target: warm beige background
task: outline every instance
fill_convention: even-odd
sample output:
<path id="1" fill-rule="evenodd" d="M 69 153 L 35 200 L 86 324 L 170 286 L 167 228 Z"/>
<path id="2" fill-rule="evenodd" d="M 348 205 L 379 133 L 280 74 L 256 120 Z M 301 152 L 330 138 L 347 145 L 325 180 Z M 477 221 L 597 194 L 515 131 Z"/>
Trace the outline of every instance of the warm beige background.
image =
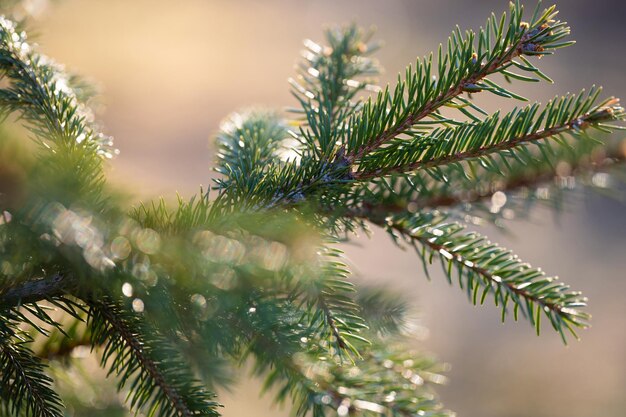
<path id="1" fill-rule="evenodd" d="M 273 106 L 294 105 L 286 85 L 304 37 L 319 39 L 324 24 L 354 21 L 362 25 L 376 25 L 387 46 L 378 54 L 387 71 L 383 80 L 390 80 L 411 60 L 434 49 L 457 23 L 464 27 L 479 27 L 492 9 L 499 13 L 508 6 L 506 1 L 362 1 L 259 1 L 67 0 L 54 5 L 36 23 L 43 51 L 71 68 L 101 83 L 105 108 L 102 119 L 108 132 L 114 135 L 121 154 L 111 165 L 111 174 L 117 181 L 132 185 L 130 189 L 139 196 L 174 195 L 175 190 L 188 197 L 202 184 L 210 184 L 212 153 L 207 140 L 225 114 L 252 103 Z M 526 323 L 500 325 L 498 312 L 493 307 L 473 308 L 457 288 L 450 288 L 441 280 L 425 282 L 417 256 L 394 249 L 379 231 L 373 242 L 361 240 L 347 249 L 362 279 L 378 283 L 389 283 L 413 297 L 432 333 L 425 346 L 453 365 L 450 385 L 440 391 L 447 406 L 468 417 L 516 416 L 551 417 L 623 416 L 626 409 L 626 284 L 624 280 L 626 231 L 625 206 L 595 195 L 585 195 L 555 222 L 550 211 L 536 210 L 531 224 L 513 223 L 513 236 L 494 236 L 532 263 L 542 265 L 548 273 L 557 274 L 590 297 L 595 327 L 583 333 L 583 341 L 565 348 L 550 331 L 538 339 Z M 541 65 L 558 82 L 554 85 L 521 86 L 523 94 L 545 101 L 548 97 L 598 83 L 615 95 L 626 96 L 624 77 L 626 5 L 619 1 L 563 1 L 559 2 L 563 17 L 571 22 L 577 45 L 542 61 Z M 287 415 L 270 409 L 268 398 L 257 400 L 256 382 L 246 380 L 234 393 L 222 395 L 226 417 Z"/>

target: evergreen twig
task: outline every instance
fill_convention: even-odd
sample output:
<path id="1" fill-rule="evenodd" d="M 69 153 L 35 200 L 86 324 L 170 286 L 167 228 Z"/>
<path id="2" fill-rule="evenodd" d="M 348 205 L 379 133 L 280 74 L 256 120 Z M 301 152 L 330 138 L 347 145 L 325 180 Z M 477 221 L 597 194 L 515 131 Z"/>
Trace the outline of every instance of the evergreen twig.
<path id="1" fill-rule="evenodd" d="M 523 21 L 523 7 L 516 1 L 499 20 L 493 14 L 479 33 L 457 29 L 437 54 L 418 60 L 391 89 L 380 90 L 374 83 L 380 67 L 371 55 L 378 47 L 369 34 L 353 25 L 326 31 L 326 46 L 308 40 L 291 87 L 301 108 L 291 110 L 297 120 L 285 120 L 278 111 L 250 110 L 230 115 L 217 135 L 218 154 L 216 187 L 171 208 L 163 200 L 128 210 L 105 184 L 104 160 L 115 155 L 110 137 L 103 135 L 85 101 L 90 89 L 36 50 L 17 23 L 0 16 L 0 115 L 16 114 L 40 145 L 25 172 L 21 198 L 0 204 L 0 414 L 52 417 L 62 415 L 62 405 L 44 366 L 32 350 L 34 334 L 46 340 L 37 352 L 51 360 L 67 359 L 67 354 L 88 341 L 109 373 L 118 376 L 118 391 L 126 390 L 129 405 L 134 411 L 161 417 L 218 415 L 219 404 L 203 385 L 219 387 L 229 379 L 228 367 L 252 361 L 255 373 L 265 376 L 265 387 L 277 388 L 276 402 L 292 400 L 295 415 L 449 416 L 430 388 L 443 380 L 444 367 L 422 354 L 407 351 L 405 303 L 374 293 L 363 295 L 350 280 L 350 272 L 336 244 L 341 236 L 371 224 L 384 228 L 396 243 L 414 246 L 427 271 L 436 258 L 450 283 L 456 279 L 473 304 L 483 303 L 489 295 L 505 315 L 524 315 L 539 332 L 543 316 L 561 336 L 588 326 L 585 297 L 475 232 L 468 232 L 459 211 L 470 213 L 490 198 L 495 214 L 506 204 L 506 194 L 575 174 L 602 187 L 610 185 L 606 168 L 617 178 L 626 160 L 623 144 L 615 147 L 611 139 L 591 137 L 593 131 L 611 134 L 626 117 L 616 98 L 598 102 L 599 89 L 489 116 L 471 97 L 483 91 L 510 99 L 527 100 L 493 81 L 493 75 L 524 82 L 553 81 L 530 60 L 571 44 L 567 24 L 556 20 L 556 9 L 538 6 L 528 22 Z M 443 113 L 444 107 L 458 110 L 464 121 Z"/>
<path id="2" fill-rule="evenodd" d="M 214 416 L 220 415 L 216 409 L 219 405 L 212 400 L 214 395 L 205 391 L 195 380 L 182 361 L 178 360 L 176 351 L 170 347 L 166 340 L 157 336 L 154 330 L 141 323 L 141 319 L 132 313 L 126 313 L 110 302 L 89 301 L 89 325 L 93 332 L 92 342 L 95 346 L 103 345 L 102 362 L 103 366 L 113 357 L 109 365 L 110 373 L 115 372 L 119 377 L 119 388 L 123 387 L 131 379 L 130 403 L 133 408 L 140 409 L 146 405 L 148 414 L 163 416 L 176 416 L 187 417 L 203 415 Z"/>

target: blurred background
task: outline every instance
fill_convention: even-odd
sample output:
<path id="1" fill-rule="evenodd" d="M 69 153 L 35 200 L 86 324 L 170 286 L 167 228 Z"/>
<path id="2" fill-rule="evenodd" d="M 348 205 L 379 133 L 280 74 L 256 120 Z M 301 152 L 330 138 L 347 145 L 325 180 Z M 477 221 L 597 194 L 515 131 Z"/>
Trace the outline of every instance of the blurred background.
<path id="1" fill-rule="evenodd" d="M 33 22 L 42 50 L 69 69 L 93 79 L 102 90 L 101 120 L 122 153 L 110 163 L 111 178 L 136 195 L 136 200 L 162 195 L 169 200 L 177 192 L 186 197 L 211 184 L 214 150 L 209 139 L 227 113 L 252 105 L 282 107 L 295 104 L 286 81 L 292 74 L 304 37 L 320 41 L 325 25 L 354 22 L 366 27 L 374 25 L 386 46 L 377 54 L 386 70 L 380 80 L 384 85 L 415 58 L 436 49 L 457 23 L 463 28 L 479 28 L 492 10 L 498 14 L 508 8 L 508 1 L 416 0 L 393 1 L 355 0 L 282 1 L 152 0 L 66 0 L 52 2 Z M 433 282 L 425 280 L 417 255 L 394 248 L 381 231 L 375 231 L 372 241 L 362 237 L 344 246 L 361 281 L 392 287 L 412 299 L 431 335 L 419 345 L 452 365 L 449 384 L 439 391 L 446 406 L 467 417 L 517 416 L 552 417 L 623 416 L 626 405 L 626 206 L 608 197 L 588 192 L 574 196 L 567 210 L 556 217 L 550 209 L 535 209 L 529 222 L 510 221 L 508 234 L 489 229 L 487 234 L 549 274 L 557 274 L 589 297 L 594 326 L 581 334 L 583 340 L 564 347 L 558 337 L 548 331 L 538 338 L 527 323 L 500 323 L 499 311 L 491 306 L 473 307 L 458 288 L 450 288 L 433 267 Z M 626 1 L 560 0 L 561 18 L 570 22 L 577 44 L 541 61 L 540 66 L 555 80 L 555 84 L 521 85 L 523 95 L 544 102 L 556 94 L 575 92 L 596 83 L 604 86 L 607 94 L 626 97 L 625 67 Z M 260 382 L 244 376 L 231 392 L 221 393 L 225 416 L 287 416 L 288 409 L 272 408 L 270 396 L 259 397 Z M 494 101 L 482 103 L 491 110 L 510 103 Z"/>

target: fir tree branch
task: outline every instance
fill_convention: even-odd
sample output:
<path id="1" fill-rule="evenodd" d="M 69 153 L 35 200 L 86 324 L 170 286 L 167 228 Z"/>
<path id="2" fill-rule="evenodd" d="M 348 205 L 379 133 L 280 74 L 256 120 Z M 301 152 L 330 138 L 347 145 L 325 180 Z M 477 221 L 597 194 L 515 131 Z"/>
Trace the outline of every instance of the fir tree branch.
<path id="1" fill-rule="evenodd" d="M 259 331 L 259 327 L 241 322 L 237 325 L 248 329 L 249 342 L 243 361 L 250 353 L 256 358 L 254 371 L 257 375 L 265 377 L 264 390 L 273 387 L 276 394 L 276 402 L 281 403 L 290 398 L 293 405 L 292 411 L 295 416 L 302 417 L 306 415 L 320 416 L 335 415 L 343 410 L 351 415 L 369 415 L 372 411 L 383 416 L 412 416 L 428 413 L 434 417 L 449 416 L 449 412 L 443 410 L 431 391 L 431 384 L 443 383 L 443 377 L 438 373 L 443 369 L 435 362 L 409 351 L 405 345 L 399 347 L 389 337 L 362 350 L 363 356 L 348 365 L 337 357 L 327 357 L 326 340 L 313 337 L 301 337 L 302 331 L 294 331 L 289 321 L 277 320 L 271 331 Z M 398 372 L 399 367 L 404 367 L 403 371 Z"/>
<path id="2" fill-rule="evenodd" d="M 343 253 L 339 249 L 326 246 L 320 250 L 321 265 L 319 267 L 322 276 L 312 283 L 313 288 L 304 290 L 303 298 L 307 301 L 310 313 L 305 314 L 309 319 L 309 326 L 318 329 L 319 337 L 326 340 L 331 348 L 331 355 L 338 355 L 341 359 L 344 353 L 348 355 L 348 359 L 358 358 L 360 354 L 357 346 L 370 344 L 368 340 L 358 333 L 368 327 L 360 316 L 361 312 L 355 301 L 355 285 L 348 280 L 350 272 L 342 259 Z"/>
<path id="3" fill-rule="evenodd" d="M 444 368 L 433 361 L 408 350 L 406 345 L 399 346 L 388 334 L 381 340 L 367 345 L 361 350 L 362 356 L 349 363 L 334 355 L 328 357 L 327 338 L 317 332 L 311 335 L 309 327 L 297 325 L 302 322 L 290 311 L 294 308 L 287 299 L 282 307 L 274 303 L 265 304 L 261 301 L 256 306 L 254 314 L 242 316 L 229 326 L 243 330 L 248 340 L 244 356 L 238 360 L 245 362 L 249 355 L 254 355 L 255 360 L 254 373 L 265 377 L 264 390 L 273 387 L 276 394 L 276 402 L 281 403 L 290 398 L 294 415 L 301 417 L 307 415 L 319 416 L 336 415 L 338 409 L 357 415 L 368 415 L 373 411 L 384 416 L 412 416 L 430 412 L 434 416 L 449 416 L 435 399 L 430 389 L 431 385 L 444 382 L 439 372 Z M 367 312 L 369 319 L 373 319 L 380 323 L 388 320 L 374 316 L 389 314 L 388 306 L 396 313 L 398 305 L 397 298 L 393 303 L 386 302 Z M 264 325 L 268 317 L 273 317 L 272 326 Z M 376 340 L 375 333 L 368 333 L 367 337 Z M 272 310 L 279 307 L 280 314 Z M 380 300 L 379 296 L 371 300 Z"/>
<path id="4" fill-rule="evenodd" d="M 62 402 L 51 386 L 52 381 L 44 372 L 44 366 L 27 345 L 32 341 L 29 335 L 21 331 L 12 328 L 12 320 L 5 317 L 0 317 L 0 348 L 0 362 L 2 366 L 0 370 L 0 399 L 4 402 L 0 406 L 13 416 L 24 415 L 28 417 L 63 417 Z"/>
<path id="5" fill-rule="evenodd" d="M 450 245 L 436 243 L 425 237 L 411 234 L 409 230 L 397 223 L 393 223 L 390 227 L 404 235 L 416 240 L 433 252 L 438 253 L 457 264 L 468 268 L 472 271 L 485 278 L 494 285 L 503 286 L 510 292 L 539 305 L 544 308 L 554 312 L 560 315 L 565 315 L 564 309 L 568 308 L 561 305 L 557 302 L 545 301 L 543 297 L 532 293 L 523 289 L 524 284 L 518 286 L 514 283 L 502 281 L 501 277 L 490 271 L 489 269 L 480 267 L 470 260 L 470 257 L 466 257 L 462 255 L 457 251 L 449 252 Z"/>
<path id="6" fill-rule="evenodd" d="M 559 333 L 586 325 L 585 299 L 476 233 L 469 233 L 440 213 L 401 214 L 358 193 L 374 178 L 383 181 L 417 170 L 416 175 L 445 184 L 445 172 L 464 173 L 478 169 L 486 181 L 501 173 L 505 190 L 514 191 L 524 183 L 514 171 L 541 154 L 539 169 L 526 181 L 539 181 L 555 172 L 546 168 L 556 157 L 550 153 L 551 140 L 560 145 L 566 132 L 580 139 L 590 127 L 607 130 L 603 123 L 624 118 L 623 111 L 614 100 L 595 106 L 594 97 L 572 96 L 550 103 L 543 112 L 536 106 L 482 120 L 472 112 L 488 115 L 461 94 L 485 91 L 508 98 L 522 98 L 489 79 L 492 73 L 527 82 L 546 77 L 524 57 L 528 55 L 544 55 L 569 44 L 566 24 L 554 20 L 555 9 L 537 10 L 530 23 L 521 22 L 522 8 L 517 2 L 499 22 L 493 17 L 479 34 L 455 32 L 437 61 L 421 59 L 394 90 L 364 104 L 357 95 L 367 87 L 355 77 L 376 73 L 376 65 L 364 55 L 372 51 L 356 28 L 329 33 L 330 50 L 309 42 L 309 55 L 294 86 L 306 118 L 291 154 L 285 156 L 287 124 L 275 114 L 259 112 L 235 119 L 219 135 L 220 156 L 217 200 L 210 201 L 207 193 L 169 212 L 162 203 L 136 210 L 133 222 L 122 216 L 114 204 L 90 205 L 88 200 L 104 192 L 102 158 L 112 156 L 110 139 L 100 134 L 70 77 L 41 55 L 35 53 L 15 24 L 0 17 L 0 70 L 9 80 L 0 90 L 0 110 L 4 116 L 16 111 L 47 148 L 27 181 L 32 203 L 1 224 L 0 252 L 10 260 L 1 273 L 24 277 L 29 271 L 51 265 L 73 277 L 94 277 L 99 292 L 118 294 L 122 278 L 136 301 L 146 302 L 140 315 L 107 298 L 95 300 L 94 281 L 80 280 L 76 294 L 87 294 L 89 335 L 75 341 L 101 347 L 103 366 L 119 376 L 119 389 L 128 388 L 130 407 L 159 417 L 217 415 L 218 404 L 201 388 L 177 346 L 203 340 L 198 351 L 243 361 L 249 353 L 256 357 L 255 370 L 267 374 L 266 385 L 279 384 L 278 399 L 292 395 L 298 415 L 332 413 L 395 416 L 446 415 L 424 382 L 440 382 L 437 365 L 394 349 L 386 338 L 370 347 L 361 330 L 366 328 L 345 264 L 336 258 L 340 252 L 323 247 L 318 253 L 306 253 L 304 240 L 314 240 L 312 247 L 322 246 L 309 227 L 331 208 L 348 223 L 367 222 L 386 228 L 395 239 L 415 246 L 426 265 L 438 256 L 450 281 L 456 266 L 460 285 L 475 304 L 490 294 L 505 316 L 511 302 L 515 318 L 520 311 L 540 330 L 540 317 L 545 316 Z M 13 332 L 14 323 L 27 323 L 46 336 L 51 336 L 38 321 L 64 332 L 62 324 L 46 314 L 45 299 L 79 321 L 81 313 L 63 296 L 68 290 L 66 278 L 57 275 L 37 281 L 13 282 L 0 293 L 0 336 L 0 358 L 6 349 L 24 354 L 22 378 L 30 391 L 17 398 L 34 399 L 39 410 L 57 397 L 43 398 L 47 382 L 37 389 L 24 378 L 42 372 Z M 454 205 L 456 196 L 443 188 L 418 194 L 411 212 L 429 204 Z M 97 225 L 63 234 L 41 207 L 48 207 L 60 203 L 69 223 Z M 464 123 L 440 115 L 443 105 L 456 108 L 472 121 Z M 397 332 L 399 324 L 388 316 L 374 328 L 382 334 L 387 328 Z M 98 263 L 88 261 L 88 238 L 97 239 Z M 6 379 L 2 368 L 2 397 L 16 377 Z M 355 358 L 347 368 L 340 358 L 344 351 Z M 397 313 L 398 304 L 380 305 L 382 311 Z M 103 209 L 115 211 L 115 222 L 103 215 Z M 326 238 L 336 231 L 327 227 L 320 233 Z M 511 72 L 516 68 L 533 77 Z"/>
<path id="7" fill-rule="evenodd" d="M 456 266 L 460 287 L 466 290 L 469 298 L 474 304 L 483 303 L 487 294 L 492 293 L 496 305 L 501 307 L 503 321 L 507 311 L 507 304 L 512 301 L 514 317 L 517 321 L 519 310 L 540 333 L 540 318 L 543 313 L 566 343 L 565 328 L 577 337 L 574 328 L 587 328 L 590 316 L 578 308 L 586 306 L 586 298 L 582 297 L 579 292 L 570 291 L 568 286 L 555 282 L 556 278 L 548 277 L 539 269 L 533 268 L 521 261 L 509 251 L 487 241 L 483 236 L 473 232 L 465 233 L 463 226 L 455 223 L 446 223 L 445 215 L 424 213 L 416 215 L 405 215 L 382 217 L 375 217 L 365 210 L 349 212 L 347 215 L 365 219 L 389 231 L 395 240 L 400 238 L 415 246 L 425 266 L 432 261 L 433 256 L 439 257 L 448 280 L 452 283 L 452 267 Z M 421 245 L 422 251 L 416 247 Z"/>
<path id="8" fill-rule="evenodd" d="M 91 332 L 87 326 L 83 317 L 78 318 L 72 317 L 69 323 L 65 320 L 61 324 L 60 328 L 55 328 L 47 335 L 42 343 L 40 343 L 35 351 L 37 357 L 48 360 L 68 361 L 74 351 L 82 347 L 93 347 Z"/>
<path id="9" fill-rule="evenodd" d="M 292 154 L 292 161 L 281 161 L 281 149 L 287 135 L 285 123 L 274 114 L 260 111 L 231 114 L 221 125 L 216 139 L 219 149 L 217 170 L 224 176 L 215 180 L 219 194 L 211 208 L 211 212 L 231 212 L 234 205 L 240 210 L 259 211 L 272 207 L 282 201 L 296 201 L 302 199 L 301 189 L 306 178 L 310 177 L 315 164 L 298 165 Z"/>
<path id="10" fill-rule="evenodd" d="M 363 317 L 369 328 L 368 333 L 380 339 L 392 336 L 400 336 L 409 334 L 414 319 L 408 299 L 402 295 L 385 289 L 372 287 L 362 287 L 358 289 L 357 299 L 357 303 L 361 308 Z"/>
<path id="11" fill-rule="evenodd" d="M 543 185 L 552 183 L 558 186 L 565 176 L 586 177 L 593 173 L 606 172 L 623 167 L 626 162 L 626 153 L 623 148 L 626 144 L 619 143 L 603 145 L 585 139 L 572 143 L 562 142 L 554 152 L 554 162 L 536 158 L 526 159 L 521 162 L 516 160 L 498 166 L 498 170 L 472 166 L 468 169 L 459 170 L 454 167 L 446 167 L 435 179 L 428 174 L 420 171 L 410 175 L 401 175 L 378 179 L 374 182 L 357 188 L 346 197 L 356 205 L 361 205 L 369 211 L 378 215 L 396 214 L 411 211 L 436 208 L 454 208 L 461 205 L 478 203 L 490 199 L 497 190 L 508 195 L 527 189 L 535 189 Z M 566 165 L 559 165 L 562 161 Z"/>
<path id="12" fill-rule="evenodd" d="M 12 113 L 18 113 L 25 126 L 34 133 L 43 152 L 38 153 L 38 161 L 32 174 L 38 181 L 33 181 L 38 198 L 48 199 L 68 205 L 79 203 L 99 211 L 105 208 L 103 159 L 111 158 L 119 152 L 113 146 L 112 138 L 100 132 L 93 113 L 80 99 L 82 88 L 77 92 L 72 87 L 75 83 L 75 78 L 65 73 L 62 67 L 45 56 L 38 53 L 32 45 L 28 43 L 26 35 L 15 22 L 0 16 L 0 74 L 8 81 L 0 90 L 0 116 L 5 117 Z"/>
<path id="13" fill-rule="evenodd" d="M 285 356 L 275 359 L 272 363 L 272 369 L 266 374 L 266 387 L 278 385 L 279 391 L 276 401 L 281 402 L 289 395 L 294 404 L 292 412 L 299 417 L 311 414 L 315 416 L 342 415 L 366 416 L 374 413 L 385 417 L 427 415 L 435 417 L 447 417 L 454 415 L 443 408 L 432 393 L 432 385 L 440 384 L 446 380 L 440 373 L 443 367 L 434 361 L 409 350 L 406 345 L 400 345 L 389 339 L 384 342 L 380 341 L 363 352 L 363 357 L 348 367 L 332 360 L 320 361 L 313 350 L 307 354 L 302 353 L 294 357 Z M 257 372 L 269 370 L 263 367 Z"/>
<path id="14" fill-rule="evenodd" d="M 480 123 L 470 123 L 455 127 L 438 130 L 427 136 L 419 136 L 410 142 L 400 141 L 370 156 L 371 160 L 365 159 L 354 176 L 358 180 L 365 180 L 390 174 L 432 169 L 445 165 L 469 161 L 490 155 L 514 151 L 526 145 L 539 142 L 566 133 L 579 136 L 581 131 L 608 122 L 624 120 L 624 110 L 619 105 L 619 100 L 612 98 L 592 108 L 598 91 L 592 90 L 587 98 L 583 98 L 583 93 L 566 97 L 552 101 L 540 112 L 537 104 L 507 114 L 500 118 L 498 114 Z M 537 129 L 541 122 L 545 122 L 544 129 Z M 378 161 L 382 158 L 386 161 L 382 164 Z"/>
<path id="15" fill-rule="evenodd" d="M 365 81 L 356 79 L 364 76 L 374 76 L 380 74 L 380 69 L 376 61 L 368 57 L 379 48 L 378 43 L 369 42 L 373 32 L 366 33 L 355 25 L 330 29 L 325 32 L 327 45 L 320 45 L 310 40 L 303 42 L 306 49 L 303 53 L 304 59 L 299 66 L 298 80 L 291 79 L 290 82 L 294 88 L 296 94 L 300 94 L 309 99 L 313 99 L 321 107 L 326 109 L 331 124 L 343 118 L 348 117 L 355 108 L 357 103 L 349 103 L 359 92 L 365 89 L 376 89 Z M 346 105 L 351 108 L 345 110 Z"/>
<path id="16" fill-rule="evenodd" d="M 198 221 L 184 220 L 188 216 L 197 217 L 192 212 L 204 213 L 205 200 L 192 203 L 194 209 L 182 201 L 176 214 L 169 213 L 164 203 L 150 207 L 143 206 L 134 217 L 144 227 L 150 227 L 166 234 L 171 241 L 198 228 L 208 229 L 201 238 L 196 237 L 193 244 L 186 244 L 185 253 L 188 259 L 197 259 L 200 265 L 207 264 L 202 270 L 202 279 L 186 279 L 167 291 L 183 303 L 187 302 L 190 294 L 205 294 L 207 298 L 211 296 L 210 285 L 215 284 L 211 275 L 219 274 L 222 268 L 232 269 L 236 276 L 228 290 L 221 293 L 220 298 L 241 297 L 240 292 L 251 288 L 271 294 L 278 299 L 286 296 L 298 304 L 299 320 L 326 341 L 331 355 L 346 356 L 351 360 L 359 355 L 356 345 L 369 343 L 359 333 L 366 327 L 354 299 L 355 289 L 349 278 L 350 272 L 342 259 L 343 252 L 328 245 L 318 245 L 309 225 L 305 225 L 292 216 L 276 211 L 221 215 L 218 221 L 202 223 L 205 214 L 198 216 Z M 285 249 L 276 266 L 265 266 L 272 260 L 263 256 L 237 259 L 237 265 L 232 265 L 232 259 L 222 259 L 224 247 L 237 248 L 238 253 L 270 254 L 277 245 Z M 308 232 L 315 246 L 310 247 L 312 259 L 296 261 L 307 253 L 300 236 Z M 241 299 L 240 304 L 251 306 L 259 300 L 246 302 Z M 198 325 L 201 329 L 207 326 L 201 321 Z M 290 236 L 298 239 L 292 242 Z M 232 328 L 242 327 L 238 324 Z M 151 314 L 148 308 L 145 313 Z"/>
<path id="17" fill-rule="evenodd" d="M 283 147 L 283 143 L 288 136 L 287 130 L 283 121 L 275 112 L 259 110 L 250 110 L 240 113 L 233 113 L 222 122 L 216 140 L 219 149 L 218 158 L 219 166 L 215 169 L 226 178 L 217 180 L 220 188 L 228 187 L 227 180 L 237 172 L 244 175 L 258 168 L 264 169 L 267 165 L 280 159 L 280 152 Z"/>
<path id="18" fill-rule="evenodd" d="M 487 85 L 481 83 L 488 75 L 505 70 L 513 63 L 515 58 L 525 55 L 542 55 L 551 53 L 555 49 L 572 43 L 559 41 L 569 34 L 569 28 L 563 23 L 552 20 L 557 13 L 554 6 L 538 15 L 536 11 L 531 24 L 522 22 L 522 6 L 512 2 L 508 24 L 505 28 L 506 14 L 497 22 L 494 15 L 489 19 L 485 30 L 481 30 L 477 36 L 469 30 L 464 38 L 459 28 L 448 41 L 448 51 L 444 56 L 439 49 L 438 75 L 431 80 L 432 55 L 427 59 L 417 61 L 415 71 L 408 67 L 405 79 L 399 81 L 392 96 L 387 89 L 375 101 L 366 103 L 361 115 L 351 120 L 347 135 L 348 150 L 347 159 L 352 164 L 406 131 L 426 117 L 432 114 L 464 92 L 477 92 L 485 89 L 511 98 L 516 96 L 491 82 Z M 491 32 L 495 38 L 492 44 Z"/>
<path id="19" fill-rule="evenodd" d="M 59 66 L 55 64 L 48 58 L 35 52 L 27 42 L 25 33 L 18 31 L 17 24 L 0 15 L 0 69 L 11 82 L 10 86 L 0 90 L 0 103 L 4 113 L 16 111 L 22 112 L 23 117 L 37 135 L 44 141 L 56 141 L 67 145 L 88 147 L 101 156 L 110 158 L 115 152 L 112 148 L 112 139 L 96 131 L 91 110 L 80 103 L 75 92 L 70 88 L 71 78 L 64 73 Z"/>
<path id="20" fill-rule="evenodd" d="M 217 408 L 218 404 L 211 399 L 215 396 L 203 390 L 194 379 L 184 363 L 180 361 L 175 350 L 169 347 L 166 340 L 158 337 L 154 329 L 150 329 L 133 313 L 126 313 L 110 302 L 89 301 L 89 317 L 88 322 L 93 332 L 93 345 L 103 344 L 104 348 L 102 355 L 102 365 L 106 364 L 112 356 L 109 373 L 114 372 L 120 376 L 119 388 L 123 388 L 128 380 L 132 379 L 129 396 L 131 407 L 138 410 L 146 405 L 149 415 L 187 417 L 203 415 L 218 416 Z"/>
<path id="21" fill-rule="evenodd" d="M 336 341 L 338 346 L 341 350 L 347 349 L 347 344 L 338 327 L 334 314 L 329 307 L 327 303 L 323 297 L 320 297 L 318 304 L 326 318 L 326 323 L 330 329 L 332 335 Z"/>
<path id="22" fill-rule="evenodd" d="M 297 79 L 289 79 L 294 94 L 303 108 L 291 111 L 305 114 L 307 130 L 300 128 L 300 136 L 309 151 L 313 151 L 319 157 L 327 157 L 331 155 L 340 131 L 337 127 L 341 121 L 350 117 L 360 106 L 360 100 L 354 100 L 361 91 L 378 89 L 366 80 L 358 80 L 364 76 L 379 75 L 380 69 L 377 62 L 367 56 L 379 48 L 377 44 L 369 42 L 372 32 L 366 33 L 354 25 L 341 28 L 336 28 L 325 31 L 328 45 L 320 45 L 310 40 L 304 42 L 306 49 L 303 53 L 304 60 L 300 63 Z"/>
<path id="23" fill-rule="evenodd" d="M 525 189 L 535 189 L 544 184 L 554 183 L 560 177 L 555 169 L 547 169 L 544 171 L 537 171 L 509 179 L 505 178 L 496 185 L 493 189 L 508 194 L 513 194 Z M 482 192 L 479 190 L 464 196 L 451 194 L 435 196 L 429 199 L 415 200 L 413 208 L 418 210 L 437 207 L 438 208 L 454 207 L 464 204 L 470 204 L 483 201 L 493 196 L 493 192 Z M 604 159 L 591 166 L 579 162 L 569 166 L 570 174 L 576 176 L 585 175 L 591 173 L 604 172 L 622 165 L 626 162 L 626 156 L 621 152 L 615 152 L 610 154 Z"/>

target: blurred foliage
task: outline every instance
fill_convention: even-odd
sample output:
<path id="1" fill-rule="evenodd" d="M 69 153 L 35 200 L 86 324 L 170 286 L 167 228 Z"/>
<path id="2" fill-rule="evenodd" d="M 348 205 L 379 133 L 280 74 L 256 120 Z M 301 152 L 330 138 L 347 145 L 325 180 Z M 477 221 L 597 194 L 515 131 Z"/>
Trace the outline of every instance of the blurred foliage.
<path id="1" fill-rule="evenodd" d="M 0 110 L 6 121 L 26 127 L 32 145 L 24 145 L 24 133 L 7 128 L 0 133 L 0 373 L 0 415 L 61 416 L 64 412 L 59 392 L 73 414 L 125 415 L 127 409 L 149 416 L 218 416 L 220 408 L 214 390 L 229 385 L 235 368 L 249 363 L 280 402 L 291 402 L 295 415 L 451 416 L 437 399 L 432 386 L 445 382 L 445 367 L 426 354 L 410 348 L 419 329 L 403 298 L 380 289 L 356 289 L 337 242 L 369 224 L 384 228 L 397 244 L 414 247 L 427 269 L 438 258 L 450 283 L 457 282 L 475 305 L 491 297 L 505 316 L 524 317 L 540 332 L 543 317 L 563 339 L 588 325 L 585 297 L 477 233 L 465 231 L 464 219 L 496 222 L 524 212 L 533 195 L 550 202 L 580 183 L 604 189 L 626 157 L 625 146 L 608 135 L 625 116 L 617 98 L 600 99 L 600 88 L 489 116 L 471 97 L 483 92 L 514 100 L 527 100 L 493 80 L 495 74 L 510 82 L 552 82 L 532 61 L 571 44 L 568 25 L 556 19 L 555 7 L 538 7 L 523 21 L 523 6 L 512 2 L 508 15 L 492 16 L 478 33 L 455 31 L 438 53 L 418 60 L 390 89 L 374 85 L 380 66 L 371 55 L 378 47 L 369 33 L 352 26 L 327 30 L 325 46 L 309 40 L 291 86 L 300 106 L 289 121 L 279 112 L 253 108 L 226 118 L 216 139 L 220 149 L 215 186 L 170 205 L 162 199 L 128 208 L 128 202 L 106 183 L 104 163 L 117 154 L 110 137 L 102 133 L 89 104 L 91 88 L 30 45 L 21 23 L 0 17 Z M 103 388 L 82 365 L 93 352 L 107 375 L 114 375 L 118 389 Z"/>

